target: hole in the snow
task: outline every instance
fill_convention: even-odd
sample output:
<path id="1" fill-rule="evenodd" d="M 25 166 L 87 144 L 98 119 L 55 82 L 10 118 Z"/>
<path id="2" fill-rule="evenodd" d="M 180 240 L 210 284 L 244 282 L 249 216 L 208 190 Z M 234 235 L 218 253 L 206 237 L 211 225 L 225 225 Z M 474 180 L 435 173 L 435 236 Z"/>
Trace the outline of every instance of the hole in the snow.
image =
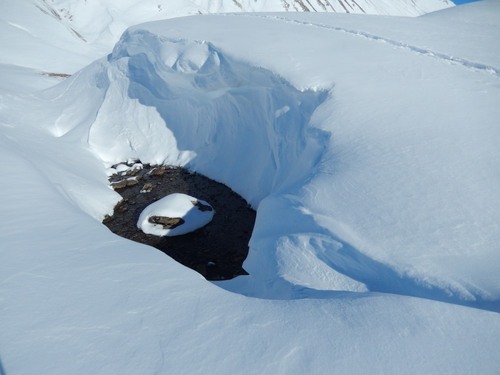
<path id="1" fill-rule="evenodd" d="M 248 245 L 255 221 L 256 213 L 245 200 L 226 186 L 197 173 L 192 173 L 182 168 L 174 167 L 155 166 L 129 163 L 120 165 L 116 168 L 119 173 L 112 176 L 109 181 L 123 199 L 115 208 L 112 216 L 107 216 L 103 222 L 112 232 L 128 239 L 155 247 L 182 264 L 200 273 L 208 280 L 224 280 L 248 273 L 241 266 L 248 253 Z M 161 237 L 144 233 L 136 226 L 141 211 L 150 204 L 172 193 L 183 193 L 208 202 L 216 212 L 211 222 L 202 228 L 188 234 L 171 237 Z"/>

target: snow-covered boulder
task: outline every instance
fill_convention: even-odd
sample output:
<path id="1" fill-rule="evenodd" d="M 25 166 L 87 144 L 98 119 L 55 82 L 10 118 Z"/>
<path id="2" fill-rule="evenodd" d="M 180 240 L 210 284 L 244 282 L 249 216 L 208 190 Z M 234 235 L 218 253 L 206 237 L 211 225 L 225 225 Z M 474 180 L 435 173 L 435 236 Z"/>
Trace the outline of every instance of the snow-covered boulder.
<path id="1" fill-rule="evenodd" d="M 185 194 L 175 193 L 167 196 L 153 203 L 145 208 L 140 215 L 137 225 L 144 233 L 160 236 L 175 236 L 188 233 L 207 225 L 212 219 L 215 211 L 211 205 L 204 201 Z"/>

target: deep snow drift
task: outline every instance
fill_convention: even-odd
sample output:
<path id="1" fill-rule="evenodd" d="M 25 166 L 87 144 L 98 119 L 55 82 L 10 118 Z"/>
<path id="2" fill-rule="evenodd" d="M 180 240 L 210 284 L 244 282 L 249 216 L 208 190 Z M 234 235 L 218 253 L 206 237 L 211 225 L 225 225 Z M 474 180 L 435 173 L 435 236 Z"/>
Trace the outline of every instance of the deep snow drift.
<path id="1" fill-rule="evenodd" d="M 33 88 L 48 86 L 46 75 L 33 82 L 34 72 L 25 68 L 4 82 L 0 105 L 0 154 L 5 166 L 2 172 L 8 183 L 1 186 L 2 215 L 0 265 L 0 355 L 6 373 L 270 373 L 498 373 L 500 366 L 497 349 L 500 345 L 500 254 L 499 135 L 500 2 L 488 1 L 415 18 L 319 14 L 257 14 L 192 17 L 139 25 L 128 30 L 110 54 L 48 90 L 34 93 Z M 245 268 L 251 275 L 213 285 L 151 248 L 115 237 L 98 222 L 120 197 L 107 186 L 106 166 L 137 157 L 145 162 L 181 164 L 230 185 L 257 208 L 257 219 Z"/>

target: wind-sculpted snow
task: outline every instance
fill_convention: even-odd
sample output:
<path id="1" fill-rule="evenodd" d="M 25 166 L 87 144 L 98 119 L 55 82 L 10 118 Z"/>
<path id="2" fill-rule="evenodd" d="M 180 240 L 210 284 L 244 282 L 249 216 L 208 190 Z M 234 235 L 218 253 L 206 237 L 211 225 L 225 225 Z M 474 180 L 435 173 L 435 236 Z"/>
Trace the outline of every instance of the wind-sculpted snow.
<path id="1" fill-rule="evenodd" d="M 299 90 L 272 72 L 235 59 L 210 43 L 169 37 L 156 32 L 153 24 L 145 28 L 135 28 L 126 32 L 106 61 L 98 61 L 61 86 L 44 94 L 48 97 L 60 96 L 61 89 L 66 91 L 61 100 L 69 104 L 68 113 L 76 112 L 73 102 L 82 97 L 93 103 L 79 122 L 66 122 L 64 115 L 55 121 L 54 134 L 67 137 L 79 133 L 97 156 L 108 165 L 132 158 L 151 163 L 164 163 L 185 166 L 225 183 L 245 197 L 259 211 L 251 245 L 251 250 L 245 265 L 251 276 L 219 284 L 228 289 L 248 295 L 278 299 L 328 296 L 328 291 L 375 291 L 411 295 L 455 303 L 477 305 L 497 310 L 495 293 L 471 282 L 464 282 L 408 264 L 402 259 L 394 263 L 388 257 L 393 245 L 383 250 L 365 242 L 364 236 L 336 221 L 334 206 L 341 206 L 350 194 L 359 195 L 356 185 L 346 190 L 329 165 L 349 165 L 349 174 L 363 165 L 355 163 L 351 157 L 337 156 L 335 162 L 327 162 L 337 150 L 335 143 L 344 130 L 337 129 L 332 143 L 330 128 L 317 119 L 327 113 L 331 121 L 337 121 L 336 107 L 344 104 L 334 84 L 330 90 Z M 277 22 L 285 21 L 300 27 L 315 26 L 367 40 L 402 48 L 403 52 L 423 54 L 419 49 L 366 33 L 325 25 L 281 19 Z M 400 231 L 408 231 L 410 226 L 425 233 L 428 224 L 414 222 L 403 209 L 397 216 L 401 217 Z M 430 175 L 412 160 L 408 167 L 418 171 L 420 178 L 434 180 L 434 172 Z M 413 184 L 398 177 L 401 189 L 408 189 L 408 195 L 420 191 Z M 385 186 L 387 181 L 374 178 L 371 194 L 376 186 Z M 450 212 L 450 220 L 463 220 L 463 214 Z M 418 247 L 426 235 L 422 234 L 408 248 Z M 383 152 L 379 169 L 384 167 L 390 154 Z M 390 167 L 390 174 L 402 175 L 403 169 Z M 310 124 L 313 112 L 318 117 L 312 122 L 322 124 L 317 127 Z M 366 145 L 354 146 L 350 152 L 365 149 Z M 444 59 L 440 53 L 432 53 L 439 62 Z M 263 16 L 265 21 L 276 22 L 275 17 Z M 429 199 L 428 204 L 438 207 L 439 203 Z M 442 236 L 448 236 L 447 229 L 441 229 Z M 373 154 L 370 158 L 377 160 L 381 155 Z M 400 155 L 396 159 L 404 163 L 405 158 Z M 368 234 L 375 227 L 369 223 Z M 65 129 L 62 123 L 74 125 Z M 408 142 L 404 135 L 399 142 Z M 345 199 L 332 198 L 343 194 Z M 466 244 L 457 245 L 466 251 Z M 376 194 L 387 195 L 383 190 Z M 393 237 L 401 234 L 395 230 Z"/>
<path id="2" fill-rule="evenodd" d="M 78 88 L 92 74 L 102 87 L 97 88 L 103 100 L 91 111 L 97 114 L 88 124 L 88 142 L 101 159 L 110 165 L 131 158 L 138 158 L 145 162 L 173 164 L 187 166 L 228 184 L 255 206 L 267 195 L 294 185 L 303 180 L 318 161 L 327 136 L 324 132 L 306 128 L 311 112 L 325 99 L 326 92 L 299 91 L 271 72 L 234 61 L 207 43 L 164 39 L 144 31 L 127 32 L 108 59 L 109 64 L 96 63 L 91 70 L 67 84 Z M 69 96 L 82 94 L 69 91 Z M 98 94 L 87 92 L 84 96 Z"/>
<path id="3" fill-rule="evenodd" d="M 48 90 L 34 92 L 62 80 L 62 75 L 38 74 L 71 72 L 96 56 L 92 36 L 102 36 L 99 26 L 108 13 L 99 13 L 88 26 L 87 45 L 54 16 L 42 12 L 29 1 L 0 3 L 0 18 L 7 18 L 0 43 L 6 53 L 2 55 L 0 94 L 0 152 L 3 182 L 0 186 L 0 371 L 9 374 L 185 374 L 209 373 L 228 374 L 402 374 L 498 374 L 500 338 L 500 210 L 499 147 L 500 89 L 497 75 L 487 67 L 500 67 L 499 2 L 490 0 L 420 18 L 294 13 L 258 16 L 227 15 L 178 18 L 131 27 L 112 53 Z M 226 183 L 249 199 L 258 211 L 245 268 L 251 275 L 214 285 L 153 248 L 117 237 L 100 222 L 120 198 L 108 185 L 106 165 L 139 156 L 144 162 L 182 164 Z M 119 26 L 145 15 L 129 5 L 148 2 L 87 1 L 74 4 L 98 8 L 113 3 Z M 39 45 L 38 27 L 46 26 L 29 9 L 53 22 L 43 35 L 52 43 Z"/>

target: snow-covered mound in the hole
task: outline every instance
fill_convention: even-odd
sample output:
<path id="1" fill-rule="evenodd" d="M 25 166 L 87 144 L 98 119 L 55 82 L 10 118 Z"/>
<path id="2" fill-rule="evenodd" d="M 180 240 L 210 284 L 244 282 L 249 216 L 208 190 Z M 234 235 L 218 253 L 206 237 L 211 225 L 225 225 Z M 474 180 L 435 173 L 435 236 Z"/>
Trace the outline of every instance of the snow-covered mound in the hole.
<path id="1" fill-rule="evenodd" d="M 213 208 L 206 202 L 185 194 L 175 193 L 167 196 L 147 206 L 141 213 L 138 220 L 137 225 L 144 233 L 151 234 L 158 236 L 176 236 L 186 234 L 196 230 L 208 224 L 212 219 L 215 212 Z"/>

